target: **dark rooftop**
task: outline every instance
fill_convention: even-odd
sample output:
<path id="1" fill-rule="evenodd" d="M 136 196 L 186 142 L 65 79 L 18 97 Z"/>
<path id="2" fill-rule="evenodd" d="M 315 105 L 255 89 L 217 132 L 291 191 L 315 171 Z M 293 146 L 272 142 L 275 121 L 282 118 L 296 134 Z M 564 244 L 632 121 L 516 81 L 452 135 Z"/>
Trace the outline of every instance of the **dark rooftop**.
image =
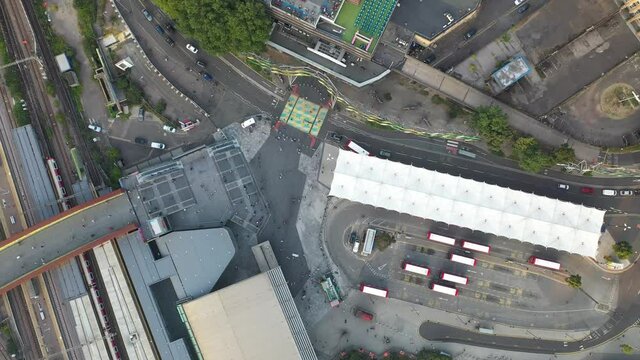
<path id="1" fill-rule="evenodd" d="M 391 17 L 391 22 L 404 27 L 429 39 L 432 39 L 447 28 L 451 26 L 475 9 L 479 4 L 481 0 L 431 0 L 427 1 L 407 0 L 400 0 Z M 450 19 L 446 16 L 450 14 Z"/>

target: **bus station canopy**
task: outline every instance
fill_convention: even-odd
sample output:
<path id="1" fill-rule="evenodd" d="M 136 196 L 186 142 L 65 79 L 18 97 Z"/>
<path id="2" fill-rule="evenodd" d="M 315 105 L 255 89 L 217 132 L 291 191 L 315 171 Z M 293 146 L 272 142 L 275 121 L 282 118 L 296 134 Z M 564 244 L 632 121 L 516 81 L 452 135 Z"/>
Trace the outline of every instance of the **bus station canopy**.
<path id="1" fill-rule="evenodd" d="M 478 231 L 595 258 L 604 218 L 605 211 L 477 181 L 368 156 L 359 155 L 349 151 L 340 150 L 336 163 L 330 195 L 348 200 Z"/>

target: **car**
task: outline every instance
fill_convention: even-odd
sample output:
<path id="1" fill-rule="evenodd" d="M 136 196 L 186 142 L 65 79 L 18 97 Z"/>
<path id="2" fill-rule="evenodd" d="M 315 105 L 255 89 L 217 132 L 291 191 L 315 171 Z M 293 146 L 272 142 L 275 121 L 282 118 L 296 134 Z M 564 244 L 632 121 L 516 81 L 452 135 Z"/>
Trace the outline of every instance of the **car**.
<path id="1" fill-rule="evenodd" d="M 152 148 L 159 149 L 165 149 L 166 147 L 167 146 L 163 143 L 155 142 L 151 142 L 150 145 Z"/>
<path id="2" fill-rule="evenodd" d="M 350 235 L 350 242 L 351 244 L 355 244 L 355 241 L 356 243 L 358 239 L 357 234 L 356 232 L 352 232 Z"/>
<path id="3" fill-rule="evenodd" d="M 613 189 L 603 189 L 602 191 L 602 195 L 607 196 L 615 196 L 617 195 L 617 191 Z"/>
<path id="4" fill-rule="evenodd" d="M 525 2 L 527 0 L 514 0 L 514 3 L 516 6 L 521 4 Z"/>
<path id="5" fill-rule="evenodd" d="M 143 14 L 148 21 L 153 21 L 153 17 L 149 11 L 145 8 L 143 8 L 142 11 Z"/>
<path id="6" fill-rule="evenodd" d="M 590 187 L 581 187 L 581 190 L 580 188 L 581 193 L 588 194 L 592 194 L 594 191 L 594 189 Z"/>
<path id="7" fill-rule="evenodd" d="M 174 40 L 168 36 L 165 37 L 165 43 L 166 41 L 169 45 L 169 46 L 173 47 L 175 44 Z"/>
<path id="8" fill-rule="evenodd" d="M 467 40 L 471 39 L 477 32 L 477 30 L 475 29 L 471 29 L 464 34 L 464 38 Z"/>
<path id="9" fill-rule="evenodd" d="M 166 31 L 172 34 L 175 33 L 175 27 L 170 23 L 166 23 L 165 25 L 165 29 L 168 30 Z"/>
<path id="10" fill-rule="evenodd" d="M 138 119 L 139 121 L 143 121 L 144 119 L 145 113 L 145 109 L 142 107 L 140 107 L 138 111 Z"/>
<path id="11" fill-rule="evenodd" d="M 521 14 L 525 12 L 529 9 L 530 5 L 528 3 L 526 4 L 525 4 L 521 6 L 517 9 L 517 12 Z"/>
<path id="12" fill-rule="evenodd" d="M 102 130 L 101 126 L 93 124 L 89 124 L 88 127 L 90 129 L 98 133 L 101 133 L 102 131 Z"/>
<path id="13" fill-rule="evenodd" d="M 252 117 L 242 122 L 241 125 L 242 128 L 247 128 L 251 126 L 256 124 L 256 122 L 254 118 Z"/>
<path id="14" fill-rule="evenodd" d="M 195 54 L 198 53 L 199 50 L 193 45 L 189 43 L 186 46 L 186 48 L 190 51 Z"/>
<path id="15" fill-rule="evenodd" d="M 436 55 L 432 53 L 425 57 L 424 63 L 425 62 L 426 64 L 430 64 L 436 60 Z"/>
<path id="16" fill-rule="evenodd" d="M 198 67 L 202 67 L 202 68 L 206 67 L 207 64 L 203 61 L 202 60 L 198 60 L 195 62 Z"/>
<path id="17" fill-rule="evenodd" d="M 379 156 L 380 158 L 389 159 L 391 156 L 391 152 L 383 149 L 379 151 Z"/>
<path id="18" fill-rule="evenodd" d="M 164 35 L 165 33 L 164 29 L 159 25 L 157 25 L 156 24 L 155 29 L 160 35 Z"/>
<path id="19" fill-rule="evenodd" d="M 560 183 L 559 185 L 558 183 L 558 189 L 567 190 L 569 190 L 569 185 Z"/>
<path id="20" fill-rule="evenodd" d="M 164 125 L 163 128 L 163 130 L 167 132 L 174 133 L 176 132 L 176 128 L 172 127 L 168 125 Z"/>
<path id="21" fill-rule="evenodd" d="M 624 196 L 632 196 L 634 194 L 633 190 L 628 189 L 624 189 L 619 191 L 619 195 Z"/>
<path id="22" fill-rule="evenodd" d="M 135 143 L 138 144 L 142 145 L 146 145 L 148 141 L 147 140 L 146 138 L 142 137 L 135 137 L 134 140 Z"/>
<path id="23" fill-rule="evenodd" d="M 341 142 L 343 140 L 343 136 L 338 134 L 334 132 L 330 132 L 329 135 L 332 140 L 337 142 Z"/>
<path id="24" fill-rule="evenodd" d="M 208 73 L 203 71 L 201 72 L 200 73 L 200 74 L 204 80 L 211 81 L 213 80 L 213 77 Z"/>

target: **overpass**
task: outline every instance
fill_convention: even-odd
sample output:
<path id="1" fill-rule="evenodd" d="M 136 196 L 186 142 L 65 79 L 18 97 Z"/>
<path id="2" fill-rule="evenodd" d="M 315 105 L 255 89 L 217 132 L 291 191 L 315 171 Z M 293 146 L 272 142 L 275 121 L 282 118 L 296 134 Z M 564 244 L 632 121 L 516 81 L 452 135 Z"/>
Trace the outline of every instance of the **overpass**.
<path id="1" fill-rule="evenodd" d="M 4 293 L 26 281 L 46 271 L 58 266 L 72 258 L 100 244 L 138 230 L 138 221 L 126 193 L 122 190 L 118 190 L 71 209 L 25 230 L 0 243 L 0 294 Z"/>

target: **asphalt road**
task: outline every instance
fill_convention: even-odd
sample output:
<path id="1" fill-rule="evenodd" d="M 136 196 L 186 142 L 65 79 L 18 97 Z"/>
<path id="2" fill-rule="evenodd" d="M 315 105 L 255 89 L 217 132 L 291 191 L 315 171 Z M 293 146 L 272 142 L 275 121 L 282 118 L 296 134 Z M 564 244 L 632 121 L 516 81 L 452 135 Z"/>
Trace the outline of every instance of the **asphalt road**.
<path id="1" fill-rule="evenodd" d="M 231 92 L 239 98 L 246 106 L 246 113 L 254 113 L 258 111 L 272 112 L 277 105 L 273 102 L 276 89 L 275 85 L 267 81 L 238 61 L 230 55 L 218 57 L 208 55 L 201 48 L 196 55 L 186 48 L 186 44 L 195 42 L 182 36 L 178 30 L 172 34 L 165 31 L 163 35 L 159 34 L 155 28 L 158 24 L 163 27 L 172 20 L 151 3 L 131 0 L 115 2 L 121 14 L 154 66 L 173 84 L 184 93 L 188 95 L 210 114 L 215 115 L 218 108 L 225 105 L 225 97 L 211 96 L 214 92 L 218 93 Z M 189 85 L 194 77 L 199 77 L 199 71 L 206 71 L 215 78 L 211 83 L 211 91 L 205 91 L 193 92 Z M 227 125 L 223 117 L 217 117 L 212 120 L 219 128 Z M 145 7 L 153 16 L 153 21 L 148 21 L 141 11 Z M 167 35 L 176 43 L 171 47 L 164 39 Z M 206 63 L 206 67 L 202 68 L 196 65 L 196 60 L 200 60 Z M 232 121 L 236 121 L 246 114 L 238 114 Z M 175 67 L 175 63 L 182 66 Z M 213 89 L 217 87 L 223 89 Z"/>
<path id="2" fill-rule="evenodd" d="M 479 155 L 475 160 L 459 155 L 454 155 L 446 153 L 445 140 L 420 138 L 399 133 L 375 129 L 342 116 L 333 116 L 325 127 L 326 131 L 333 131 L 346 136 L 374 154 L 383 148 L 392 152 L 391 160 L 403 163 L 460 176 L 471 179 L 540 195 L 607 210 L 616 209 L 630 213 L 640 213 L 640 206 L 634 196 L 626 197 L 613 197 L 601 195 L 601 189 L 607 188 L 620 189 L 640 188 L 631 178 L 600 178 L 575 176 L 556 171 L 548 171 L 542 174 L 533 174 L 512 168 L 516 164 L 507 159 L 491 155 L 472 145 L 464 144 L 470 151 Z M 580 189 L 583 185 L 594 188 L 593 194 L 581 194 Z M 569 184 L 569 190 L 558 190 L 558 183 Z"/>
<path id="3" fill-rule="evenodd" d="M 526 1 L 531 7 L 523 13 L 518 13 L 513 0 L 484 0 L 481 4 L 476 17 L 448 34 L 432 46 L 437 59 L 431 64 L 443 71 L 450 69 L 509 30 L 512 26 L 533 13 L 549 0 L 530 0 Z M 464 40 L 464 34 L 474 28 L 477 32 L 470 40 Z"/>

